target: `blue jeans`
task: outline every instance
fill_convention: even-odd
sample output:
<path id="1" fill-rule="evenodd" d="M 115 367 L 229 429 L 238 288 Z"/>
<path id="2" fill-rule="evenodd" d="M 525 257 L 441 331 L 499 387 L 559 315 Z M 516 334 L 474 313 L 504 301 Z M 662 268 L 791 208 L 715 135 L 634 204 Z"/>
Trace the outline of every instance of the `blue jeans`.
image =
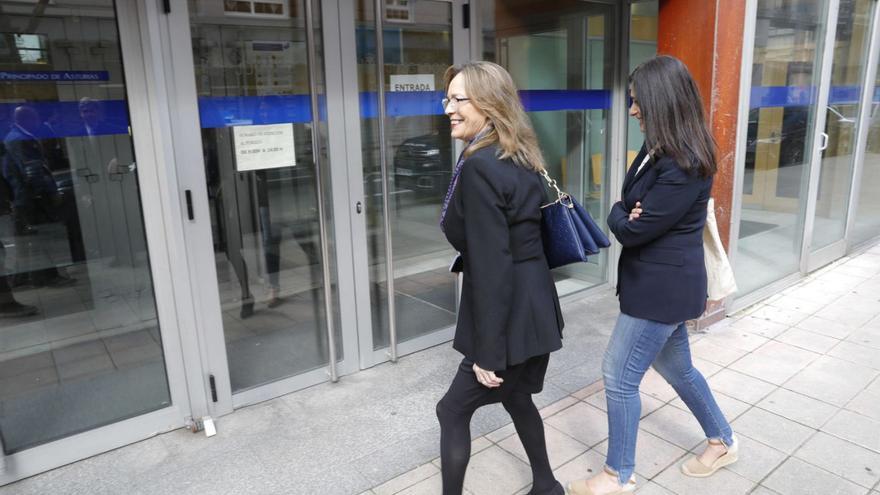
<path id="1" fill-rule="evenodd" d="M 686 324 L 666 324 L 620 314 L 604 356 L 603 369 L 608 415 L 609 439 L 606 468 L 617 474 L 621 484 L 628 482 L 634 472 L 636 443 L 641 410 L 639 386 L 645 373 L 652 364 L 657 372 L 672 386 L 699 422 L 707 438 L 721 440 L 726 445 L 732 445 L 732 429 L 719 408 L 702 374 L 692 366 Z"/>

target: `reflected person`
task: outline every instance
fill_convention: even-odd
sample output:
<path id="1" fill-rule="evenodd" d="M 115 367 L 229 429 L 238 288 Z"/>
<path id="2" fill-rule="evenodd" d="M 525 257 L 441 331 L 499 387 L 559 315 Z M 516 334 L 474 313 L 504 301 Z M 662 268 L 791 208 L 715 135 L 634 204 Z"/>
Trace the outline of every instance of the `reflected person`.
<path id="1" fill-rule="evenodd" d="M 543 422 L 531 396 L 542 390 L 550 353 L 561 348 L 562 317 L 555 287 L 543 249 L 541 234 L 541 207 L 547 197 L 540 172 L 545 166 L 536 138 L 511 77 L 504 68 L 489 62 L 472 62 L 446 70 L 444 110 L 451 122 L 451 136 L 467 144 L 457 164 L 441 210 L 441 226 L 449 242 L 460 254 L 452 269 L 463 273 L 463 286 L 453 347 L 464 355 L 450 387 L 435 409 L 441 426 L 441 451 L 443 494 L 461 494 L 470 454 L 470 420 L 477 409 L 485 405 L 500 402 L 510 415 L 529 460 L 534 480 L 529 494 L 563 495 L 564 489 L 552 473 L 546 449 Z"/>
<path id="2" fill-rule="evenodd" d="M 60 220 L 60 207 L 63 201 L 44 152 L 43 145 L 39 137 L 42 126 L 38 112 L 34 108 L 22 105 L 14 110 L 14 125 L 4 139 L 5 154 L 2 169 L 3 177 L 11 190 L 14 230 L 16 236 L 29 236 L 37 233 L 37 229 L 34 225 Z M 27 278 L 31 285 L 61 286 L 73 283 L 73 279 L 62 274 L 49 260 L 48 266 L 38 267 L 20 275 Z M 22 239 L 18 244 L 25 255 L 19 257 L 33 259 L 36 247 L 30 239 Z"/>
<path id="3" fill-rule="evenodd" d="M 701 316 L 707 304 L 707 278 L 703 247 L 703 233 L 716 165 L 714 140 L 705 123 L 702 98 L 687 68 L 676 58 L 661 55 L 643 62 L 630 75 L 630 115 L 638 120 L 646 142 L 631 165 L 623 183 L 622 200 L 614 204 L 608 217 L 608 226 L 623 247 L 619 261 L 618 292 L 621 310 L 603 359 L 609 438 L 604 470 L 589 479 L 569 483 L 568 492 L 573 495 L 603 495 L 635 492 L 635 459 L 641 407 L 639 385 L 651 365 L 672 386 L 700 424 L 709 443 L 699 455 L 689 457 L 679 468 L 686 476 L 707 477 L 738 459 L 738 444 L 703 375 L 692 365 L 686 321 Z"/>

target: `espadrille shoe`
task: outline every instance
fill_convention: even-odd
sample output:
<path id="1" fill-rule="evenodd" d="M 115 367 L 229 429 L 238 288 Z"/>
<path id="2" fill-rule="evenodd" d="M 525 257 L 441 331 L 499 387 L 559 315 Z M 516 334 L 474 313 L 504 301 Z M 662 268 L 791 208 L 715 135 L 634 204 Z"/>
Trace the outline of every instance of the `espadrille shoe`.
<path id="1" fill-rule="evenodd" d="M 566 490 L 566 495 L 598 495 L 588 487 L 585 478 L 568 483 Z M 626 485 L 621 486 L 618 490 L 604 494 L 602 495 L 623 495 L 633 493 L 636 488 L 636 481 L 634 475 Z"/>
<path id="2" fill-rule="evenodd" d="M 704 478 L 710 476 L 723 467 L 735 463 L 738 459 L 738 452 L 739 442 L 734 434 L 732 444 L 728 448 L 727 452 L 715 460 L 711 465 L 707 465 L 699 461 L 698 456 L 694 455 L 681 465 L 681 472 L 689 477 Z"/>

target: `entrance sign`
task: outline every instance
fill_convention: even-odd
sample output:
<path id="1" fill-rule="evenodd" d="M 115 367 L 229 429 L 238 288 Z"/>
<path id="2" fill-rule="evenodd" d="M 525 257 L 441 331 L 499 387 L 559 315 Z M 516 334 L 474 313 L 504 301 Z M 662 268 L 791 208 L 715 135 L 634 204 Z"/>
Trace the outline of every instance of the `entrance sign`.
<path id="1" fill-rule="evenodd" d="M 233 127 L 236 170 L 240 172 L 256 170 L 296 166 L 296 160 L 294 150 L 293 125 L 288 122 L 283 124 L 257 125 L 237 126 Z"/>
<path id="2" fill-rule="evenodd" d="M 434 74 L 416 74 L 414 75 L 390 75 L 391 91 L 395 92 L 410 91 L 435 91 Z"/>

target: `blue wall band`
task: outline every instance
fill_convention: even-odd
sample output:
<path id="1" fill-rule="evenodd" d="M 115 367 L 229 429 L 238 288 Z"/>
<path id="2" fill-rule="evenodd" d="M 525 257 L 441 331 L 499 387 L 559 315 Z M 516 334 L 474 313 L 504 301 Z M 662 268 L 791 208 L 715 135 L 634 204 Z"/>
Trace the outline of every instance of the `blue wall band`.
<path id="1" fill-rule="evenodd" d="M 240 125 L 286 123 L 307 123 L 311 121 L 311 103 L 308 95 L 283 95 L 285 96 L 203 97 L 198 99 L 201 128 L 218 128 Z M 611 92 L 607 90 L 524 90 L 519 94 L 527 112 L 605 110 L 611 108 Z M 42 121 L 47 122 L 38 132 L 39 137 L 56 138 L 83 136 L 88 134 L 81 118 L 78 101 L 50 102 L 29 103 L 40 115 Z M 444 114 L 440 102 L 443 96 L 443 92 L 386 92 L 386 116 L 391 117 L 436 116 Z M 815 87 L 768 86 L 751 88 L 750 108 L 771 108 L 812 105 L 818 95 Z M 126 100 L 94 100 L 99 109 L 100 124 L 94 130 L 93 134 L 100 135 L 127 134 L 129 119 Z M 829 104 L 857 104 L 862 88 L 855 86 L 836 86 L 831 88 Z M 375 92 L 364 92 L 359 95 L 362 119 L 376 118 L 378 114 L 377 96 Z M 4 133 L 12 125 L 14 112 L 19 103 L 2 103 L 0 107 L 0 132 Z M 322 94 L 319 99 L 322 117 L 326 119 L 326 101 Z M 880 88 L 876 88 L 874 103 L 880 103 Z"/>

